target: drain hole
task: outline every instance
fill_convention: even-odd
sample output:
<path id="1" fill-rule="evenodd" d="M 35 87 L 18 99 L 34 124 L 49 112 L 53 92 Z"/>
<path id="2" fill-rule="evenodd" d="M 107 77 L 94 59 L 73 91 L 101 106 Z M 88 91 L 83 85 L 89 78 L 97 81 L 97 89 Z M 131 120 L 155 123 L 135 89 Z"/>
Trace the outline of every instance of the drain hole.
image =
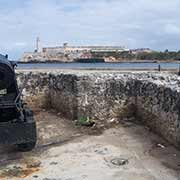
<path id="1" fill-rule="evenodd" d="M 111 160 L 111 163 L 116 166 L 121 166 L 125 165 L 129 163 L 129 160 L 128 159 L 120 158 L 115 158 Z"/>

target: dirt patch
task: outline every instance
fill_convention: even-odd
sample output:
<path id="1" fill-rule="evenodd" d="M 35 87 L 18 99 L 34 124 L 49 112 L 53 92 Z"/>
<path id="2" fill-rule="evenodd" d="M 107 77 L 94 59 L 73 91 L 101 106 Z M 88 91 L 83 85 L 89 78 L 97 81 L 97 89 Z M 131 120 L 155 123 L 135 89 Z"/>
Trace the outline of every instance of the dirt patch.
<path id="1" fill-rule="evenodd" d="M 180 172 L 180 152 L 178 151 L 174 148 L 167 142 L 161 139 L 159 142 L 155 140 L 156 141 L 152 142 L 152 147 L 148 150 L 148 154 L 151 156 L 159 159 L 163 165 L 169 169 L 175 170 Z M 165 157 L 167 158 L 164 158 Z"/>
<path id="2" fill-rule="evenodd" d="M 41 162 L 37 160 L 31 159 L 26 162 L 26 161 L 20 165 L 18 165 L 8 166 L 2 169 L 1 168 L 0 179 L 8 179 L 21 178 L 25 178 L 33 174 L 34 173 L 39 172 L 40 170 L 40 166 Z"/>
<path id="3" fill-rule="evenodd" d="M 67 140 L 67 139 L 80 136 L 87 135 L 98 135 L 102 134 L 104 130 L 110 127 L 110 126 L 102 124 L 93 124 L 93 126 L 84 126 L 77 124 L 77 122 L 76 121 L 72 121 L 63 117 L 61 114 L 53 110 L 48 110 L 50 111 L 41 110 L 43 111 L 35 111 L 35 117 L 37 122 L 38 134 L 38 139 L 39 143 L 37 144 L 44 144 L 49 142 L 50 140 L 51 144 L 53 141 L 51 140 L 55 139 L 61 141 Z"/>

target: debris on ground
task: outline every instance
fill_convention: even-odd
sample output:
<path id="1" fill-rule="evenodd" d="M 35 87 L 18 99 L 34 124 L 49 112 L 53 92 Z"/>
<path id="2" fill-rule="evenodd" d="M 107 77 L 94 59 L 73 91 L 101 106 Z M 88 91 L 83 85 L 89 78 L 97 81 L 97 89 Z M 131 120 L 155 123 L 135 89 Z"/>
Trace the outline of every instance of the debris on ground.
<path id="1" fill-rule="evenodd" d="M 0 174 L 0 179 L 4 179 L 4 178 L 8 179 L 21 178 L 25 178 L 36 172 L 37 172 L 41 169 L 37 168 L 29 168 L 21 166 L 15 166 L 11 167 L 8 167 L 2 170 Z"/>
<path id="2" fill-rule="evenodd" d="M 26 167 L 29 168 L 35 168 L 40 167 L 41 163 L 41 161 L 32 159 L 33 160 L 28 160 L 27 163 Z"/>
<path id="3" fill-rule="evenodd" d="M 157 147 L 159 147 L 163 149 L 165 148 L 165 146 L 161 144 L 157 144 Z"/>

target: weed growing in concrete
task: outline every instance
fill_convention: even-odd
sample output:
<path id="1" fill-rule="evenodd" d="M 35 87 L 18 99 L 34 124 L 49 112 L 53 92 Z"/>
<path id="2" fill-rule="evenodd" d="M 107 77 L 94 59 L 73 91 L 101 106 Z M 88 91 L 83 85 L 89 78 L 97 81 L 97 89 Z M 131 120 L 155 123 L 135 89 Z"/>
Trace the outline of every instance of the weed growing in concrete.
<path id="1" fill-rule="evenodd" d="M 81 117 L 77 120 L 76 124 L 78 125 L 85 126 L 93 126 L 95 123 L 93 120 L 88 117 Z"/>

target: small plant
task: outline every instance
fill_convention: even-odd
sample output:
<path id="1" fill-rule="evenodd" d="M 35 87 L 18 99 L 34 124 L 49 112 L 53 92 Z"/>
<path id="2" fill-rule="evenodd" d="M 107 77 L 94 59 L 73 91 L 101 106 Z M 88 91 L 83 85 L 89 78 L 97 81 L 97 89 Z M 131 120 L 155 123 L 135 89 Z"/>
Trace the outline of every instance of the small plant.
<path id="1" fill-rule="evenodd" d="M 80 117 L 77 121 L 77 125 L 88 126 L 93 126 L 95 123 L 93 120 L 88 117 Z"/>

